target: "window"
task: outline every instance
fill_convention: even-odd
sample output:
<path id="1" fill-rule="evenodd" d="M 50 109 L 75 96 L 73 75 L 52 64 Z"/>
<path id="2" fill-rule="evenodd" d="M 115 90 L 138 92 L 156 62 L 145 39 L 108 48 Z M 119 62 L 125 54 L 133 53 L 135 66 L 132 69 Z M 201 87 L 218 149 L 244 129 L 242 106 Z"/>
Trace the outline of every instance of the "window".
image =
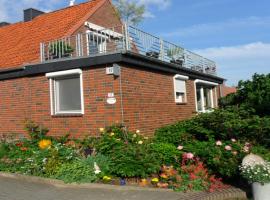
<path id="1" fill-rule="evenodd" d="M 188 77 L 186 76 L 179 75 L 175 75 L 174 78 L 174 88 L 175 102 L 178 103 L 185 103 L 187 102 L 186 91 L 186 80 L 188 80 Z"/>
<path id="2" fill-rule="evenodd" d="M 107 42 L 107 36 L 101 33 L 96 33 L 91 31 L 87 31 L 86 37 L 87 41 L 87 49 L 88 55 L 96 54 L 100 53 L 104 53 L 106 52 Z"/>
<path id="3" fill-rule="evenodd" d="M 210 111 L 215 107 L 215 103 L 214 98 L 216 98 L 217 94 L 213 95 L 214 91 L 216 93 L 215 87 L 219 84 L 215 83 L 201 80 L 195 80 L 196 96 L 196 110 L 199 112 L 206 112 Z"/>
<path id="4" fill-rule="evenodd" d="M 51 109 L 51 113 L 52 115 L 63 114 L 84 114 L 83 94 L 82 77 L 82 72 L 80 69 L 71 70 L 49 73 L 45 74 L 50 80 L 50 89 Z"/>

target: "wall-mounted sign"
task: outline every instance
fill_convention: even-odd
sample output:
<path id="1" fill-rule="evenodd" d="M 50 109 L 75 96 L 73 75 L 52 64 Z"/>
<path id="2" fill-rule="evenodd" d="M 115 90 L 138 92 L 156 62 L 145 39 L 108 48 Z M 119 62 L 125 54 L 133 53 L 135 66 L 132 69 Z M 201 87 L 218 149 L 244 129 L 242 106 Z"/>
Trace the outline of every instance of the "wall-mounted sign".
<path id="1" fill-rule="evenodd" d="M 107 99 L 107 103 L 111 105 L 116 103 L 116 98 L 114 97 L 114 93 L 108 93 Z"/>
<path id="2" fill-rule="evenodd" d="M 114 98 L 107 98 L 107 103 L 111 105 L 116 103 L 116 98 L 112 97 Z"/>

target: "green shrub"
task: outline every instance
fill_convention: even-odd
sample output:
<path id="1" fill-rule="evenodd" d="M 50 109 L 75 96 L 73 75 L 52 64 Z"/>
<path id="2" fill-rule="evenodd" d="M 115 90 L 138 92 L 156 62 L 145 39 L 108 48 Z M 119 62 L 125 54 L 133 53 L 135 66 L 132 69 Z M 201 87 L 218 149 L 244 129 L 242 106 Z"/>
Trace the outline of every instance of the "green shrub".
<path id="1" fill-rule="evenodd" d="M 78 182 L 76 183 L 81 183 L 94 182 L 98 180 L 104 175 L 108 173 L 111 164 L 109 159 L 107 157 L 100 155 L 95 156 L 97 157 L 91 157 L 91 156 L 85 159 L 78 159 L 74 160 L 71 162 L 66 162 L 59 166 L 55 175 L 53 176 L 56 178 L 62 180 L 67 183 Z M 95 161 L 99 168 L 100 168 L 101 172 L 98 174 L 95 173 L 94 165 Z"/>
<path id="2" fill-rule="evenodd" d="M 177 149 L 173 144 L 167 143 L 154 143 L 150 145 L 152 146 L 151 147 L 156 154 L 157 154 L 157 158 L 160 160 L 162 165 L 164 164 L 167 165 L 175 165 L 179 164 L 179 161 L 182 155 L 181 151 L 177 150 Z"/>
<path id="3" fill-rule="evenodd" d="M 263 75 L 255 74 L 254 74 L 251 80 L 244 81 L 240 81 L 238 85 L 238 89 L 236 93 L 223 98 L 219 101 L 221 107 L 226 108 L 229 106 L 243 106 L 247 108 L 253 108 L 255 111 L 255 113 L 261 116 L 269 116 L 270 114 L 270 74 Z"/>
<path id="4" fill-rule="evenodd" d="M 148 142 L 148 139 L 143 137 L 138 134 L 133 133 L 125 131 L 124 129 L 120 127 L 115 126 L 106 129 L 103 133 L 97 145 L 97 150 L 98 152 L 111 158 L 112 164 L 111 171 L 113 175 L 123 177 L 145 177 L 150 174 L 158 172 L 160 167 L 160 161 L 156 157 L 156 155 L 151 148 Z"/>
<path id="5" fill-rule="evenodd" d="M 185 128 L 185 124 L 184 122 L 180 122 L 178 123 L 160 128 L 155 131 L 154 140 L 154 142 L 159 143 L 168 143 L 173 144 L 176 146 L 183 143 L 184 141 L 188 141 L 192 140 L 192 138 L 190 134 L 187 134 L 187 132 Z"/>
<path id="6" fill-rule="evenodd" d="M 243 157 L 247 154 L 242 151 L 242 149 L 243 145 L 239 143 L 238 142 L 234 143 L 230 141 L 223 141 L 221 146 L 216 145 L 216 141 L 212 140 L 208 141 L 197 141 L 195 140 L 184 146 L 184 151 L 187 152 L 192 152 L 194 155 L 199 157 L 207 166 L 210 172 L 214 174 L 222 176 L 224 178 L 233 178 L 237 176 L 239 172 L 238 169 L 239 164 L 241 164 Z M 226 151 L 225 146 L 229 145 L 232 149 L 233 150 L 227 150 Z"/>

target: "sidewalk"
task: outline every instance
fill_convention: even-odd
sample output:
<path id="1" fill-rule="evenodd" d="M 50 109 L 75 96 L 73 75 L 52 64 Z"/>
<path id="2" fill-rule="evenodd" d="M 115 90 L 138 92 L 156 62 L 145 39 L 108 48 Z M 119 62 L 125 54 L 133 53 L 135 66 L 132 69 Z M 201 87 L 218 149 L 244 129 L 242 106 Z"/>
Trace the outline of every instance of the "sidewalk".
<path id="1" fill-rule="evenodd" d="M 206 200 L 242 200 L 246 199 L 244 191 L 234 188 L 212 193 L 199 192 L 195 193 L 180 193 L 169 190 L 163 190 L 152 188 L 145 188 L 125 186 L 117 186 L 98 184 L 84 184 L 80 185 L 74 184 L 65 184 L 61 181 L 32 177 L 2 173 L 0 173 L 0 199 L 3 200 L 71 200 L 193 200 L 197 199 Z"/>

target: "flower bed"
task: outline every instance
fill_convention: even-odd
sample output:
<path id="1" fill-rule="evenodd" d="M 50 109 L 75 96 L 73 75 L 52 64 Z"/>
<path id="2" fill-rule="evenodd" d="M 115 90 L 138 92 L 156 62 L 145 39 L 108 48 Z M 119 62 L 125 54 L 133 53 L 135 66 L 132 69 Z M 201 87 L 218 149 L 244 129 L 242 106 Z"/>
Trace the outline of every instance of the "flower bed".
<path id="1" fill-rule="evenodd" d="M 27 125 L 27 130 L 29 130 L 30 139 L 11 140 L 6 138 L 1 140 L 0 147 L 0 171 L 16 173 L 59 179 L 68 183 L 75 182 L 79 183 L 92 182 L 99 182 L 108 184 L 129 185 L 138 185 L 144 187 L 170 188 L 176 191 L 212 191 L 216 189 L 227 187 L 209 171 L 199 157 L 190 152 L 185 153 L 183 149 L 170 144 L 164 144 L 156 143 L 151 139 L 144 137 L 137 131 L 133 133 L 125 131 L 126 130 L 119 126 L 110 127 L 105 129 L 100 128 L 101 138 L 88 138 L 83 140 L 71 139 L 68 136 L 60 138 L 54 138 L 46 136 L 47 130 L 42 129 L 33 123 Z"/>

